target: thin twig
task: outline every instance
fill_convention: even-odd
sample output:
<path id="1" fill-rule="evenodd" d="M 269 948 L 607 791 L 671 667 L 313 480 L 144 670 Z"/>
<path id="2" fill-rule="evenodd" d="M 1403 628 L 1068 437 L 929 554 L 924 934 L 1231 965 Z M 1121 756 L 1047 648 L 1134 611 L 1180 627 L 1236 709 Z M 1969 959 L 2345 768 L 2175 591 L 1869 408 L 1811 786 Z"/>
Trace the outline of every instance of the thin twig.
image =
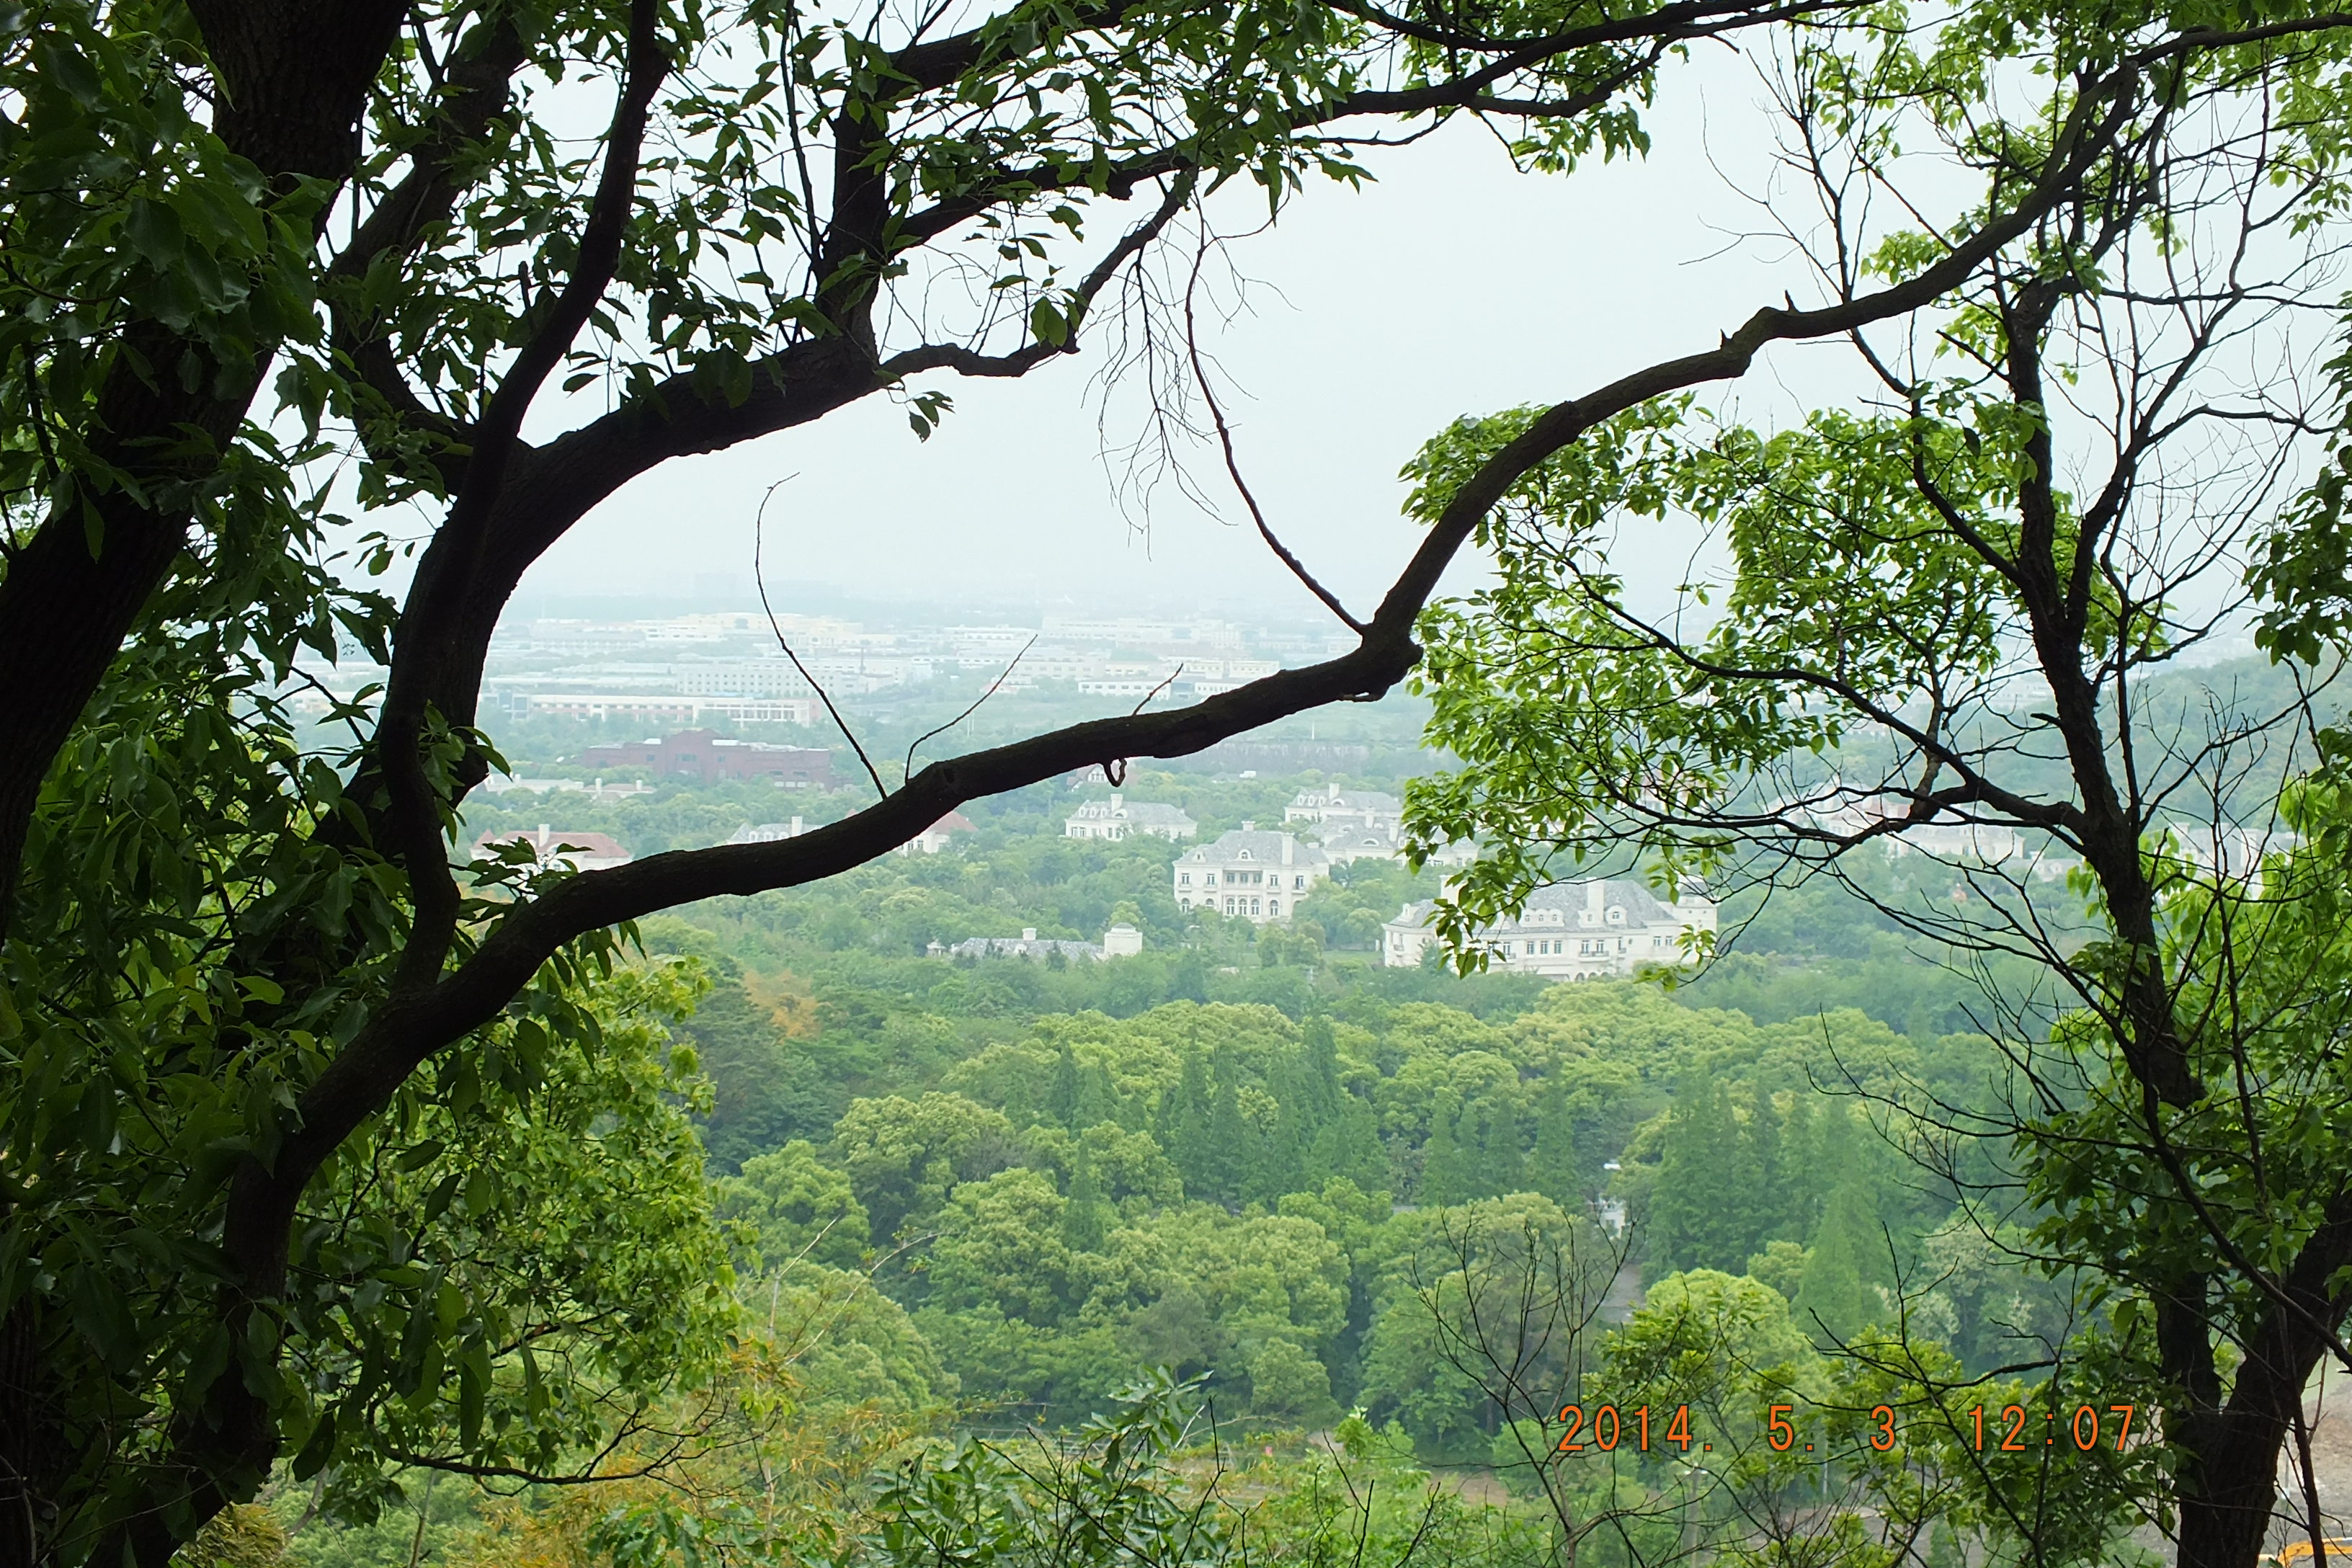
<path id="1" fill-rule="evenodd" d="M 755 517 L 754 563 L 755 583 L 764 612 L 780 647 L 824 703 L 830 716 L 866 769 L 879 795 L 887 799 L 889 792 L 859 741 L 824 687 L 788 643 L 768 597 L 762 568 L 764 514 L 774 491 L 797 475 L 772 483 L 767 489 Z"/>
<path id="2" fill-rule="evenodd" d="M 2313 1568 L 2326 1568 L 2329 1553 L 2314 1462 L 2310 1426 L 2298 1395 L 2293 1411 L 2292 1431 L 2296 1445 L 2305 1503 L 2309 1511 L 2309 1537 L 2313 1551 Z"/>
<path id="3" fill-rule="evenodd" d="M 1354 616 L 1333 593 L 1319 583 L 1272 530 L 1240 468 L 1230 426 L 1215 396 L 1202 357 L 1195 323 L 1194 300 L 1211 237 L 1204 225 L 1185 291 L 1183 310 L 1187 353 L 1195 383 L 1210 413 L 1220 443 L 1224 467 L 1264 541 L 1297 579 L 1351 630 L 1361 636 L 1369 630 L 1366 623 Z"/>
<path id="4" fill-rule="evenodd" d="M 1129 767 L 1129 759 L 1122 757 L 1105 760 L 1099 765 L 1107 780 L 1115 789 L 1124 785 Z M 1167 689 L 1186 668 L 1181 661 L 1174 670 L 1137 702 L 1129 714 L 1130 718 L 1139 715 L 1149 703 Z"/>
<path id="5" fill-rule="evenodd" d="M 905 767 L 905 777 L 913 777 L 913 760 L 916 752 L 922 743 L 953 728 L 964 721 L 999 689 L 1038 639 L 1041 633 L 1034 635 L 1014 656 L 1005 668 L 974 701 L 954 718 L 917 738 L 908 748 Z"/>
<path id="6" fill-rule="evenodd" d="M 1153 700 L 1168 689 L 1181 674 L 1185 667 L 1181 661 L 1174 670 L 1143 697 L 1130 710 L 1130 717 L 1139 713 Z"/>

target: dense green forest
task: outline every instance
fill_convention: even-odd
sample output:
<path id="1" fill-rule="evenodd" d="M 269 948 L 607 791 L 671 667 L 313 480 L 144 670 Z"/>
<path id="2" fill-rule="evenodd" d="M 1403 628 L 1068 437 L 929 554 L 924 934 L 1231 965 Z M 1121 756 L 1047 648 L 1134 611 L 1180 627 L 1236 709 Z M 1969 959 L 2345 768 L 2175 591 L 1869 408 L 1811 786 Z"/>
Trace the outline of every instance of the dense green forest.
<path id="1" fill-rule="evenodd" d="M 1431 1282 L 1463 1275 L 1467 1237 L 1530 1236 L 1577 1264 L 1580 1349 L 1552 1348 L 1541 1399 L 1572 1400 L 1654 1298 L 1687 1318 L 1685 1278 L 1748 1310 L 1766 1300 L 1791 1353 L 1816 1358 L 1901 1310 L 1981 1374 L 2064 1326 L 2068 1302 L 1983 1237 L 1897 1107 L 1990 1103 L 2003 1058 L 1969 1026 L 1970 975 L 1929 960 L 1867 904 L 1826 884 L 1733 900 L 1726 952 L 1700 975 L 1559 986 L 1521 975 L 1378 967 L 1379 923 L 1438 880 L 1382 859 L 1345 866 L 1282 927 L 1178 910 L 1168 889 L 1171 845 L 1059 837 L 1074 792 L 1040 786 L 975 808 L 976 830 L 941 855 L 892 857 L 811 889 L 693 907 L 643 925 L 641 963 L 687 975 L 697 998 L 669 1029 L 712 1205 L 746 1310 L 792 1349 L 790 1386 L 880 1447 L 944 1433 L 1085 1432 L 1143 1377 L 1170 1375 L 1224 1442 L 1271 1443 L 1285 1505 L 1337 1430 L 1365 1473 L 1499 1477 L 1494 1498 L 1445 1489 L 1455 1527 L 1494 1543 L 1533 1527 L 1514 1444 L 1532 1408 L 1463 1357 Z M 563 1528 L 556 1502 L 501 1503 L 444 1481 L 412 1489 L 368 1530 L 302 1529 L 292 1550 L 323 1567 L 505 1550 Z M 722 837 L 747 818 L 827 805 L 803 792 L 666 784 L 653 795 L 566 815 L 562 826 L 611 831 L 638 852 Z M 1129 795 L 1179 801 L 1211 830 L 1280 812 L 1318 774 L 1247 781 L 1165 773 L 1129 779 Z M 1096 936 L 1115 919 L 1146 931 L 1144 953 L 1109 962 L 938 959 L 924 948 L 975 935 Z M 1913 858 L 1869 872 L 1881 891 L 1952 873 Z M 529 805 L 469 812 L 478 829 L 520 820 Z"/>

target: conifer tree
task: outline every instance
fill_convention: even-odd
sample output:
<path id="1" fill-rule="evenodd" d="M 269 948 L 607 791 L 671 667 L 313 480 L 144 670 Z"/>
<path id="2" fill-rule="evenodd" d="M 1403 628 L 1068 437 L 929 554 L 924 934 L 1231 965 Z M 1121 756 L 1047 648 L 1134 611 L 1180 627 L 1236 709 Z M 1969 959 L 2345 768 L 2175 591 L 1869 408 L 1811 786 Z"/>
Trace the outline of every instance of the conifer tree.
<path id="1" fill-rule="evenodd" d="M 1749 1252 L 1740 1248 L 1745 1234 L 1737 1175 L 1738 1131 L 1725 1088 L 1693 1074 L 1683 1082 L 1669 1125 L 1649 1208 L 1648 1259 L 1659 1272 L 1704 1267 L 1738 1272 Z"/>
<path id="2" fill-rule="evenodd" d="M 1780 1129 L 1780 1176 L 1774 1195 L 1777 1201 L 1776 1234 L 1801 1242 L 1813 1235 L 1820 1217 L 1820 1190 L 1823 1180 L 1817 1129 L 1809 1091 L 1792 1093 L 1790 1108 Z"/>
<path id="3" fill-rule="evenodd" d="M 1238 1098 L 1238 1069 L 1222 1048 L 1212 1065 L 1213 1089 L 1201 1162 L 1204 1198 L 1231 1205 L 1241 1201 L 1243 1182 L 1259 1157 L 1256 1131 L 1241 1114 Z"/>
<path id="4" fill-rule="evenodd" d="M 1342 1089 L 1335 1116 L 1319 1129 L 1302 1160 L 1302 1189 L 1318 1191 L 1330 1179 L 1345 1177 L 1367 1194 L 1390 1186 L 1391 1178 L 1388 1152 L 1381 1141 L 1375 1114 L 1366 1100 Z"/>
<path id="5" fill-rule="evenodd" d="M 1080 1129 L 1079 1114 L 1081 1095 L 1079 1070 L 1072 1046 L 1066 1040 L 1061 1047 L 1047 1100 L 1046 1111 L 1059 1125 L 1075 1133 Z"/>
<path id="6" fill-rule="evenodd" d="M 1182 1180 L 1188 1197 L 1210 1199 L 1217 1161 L 1210 1142 L 1211 1096 L 1206 1061 L 1197 1050 L 1186 1056 L 1179 1086 L 1163 1100 L 1164 1127 L 1159 1137 Z"/>
<path id="7" fill-rule="evenodd" d="M 1172 1000 L 1188 1000 L 1199 1003 L 1207 1002 L 1207 964 L 1198 949 L 1188 949 L 1177 961 L 1170 973 L 1170 994 Z"/>
<path id="8" fill-rule="evenodd" d="M 1312 1126 L 1318 1130 L 1339 1115 L 1346 1090 L 1341 1079 L 1334 1031 L 1329 1017 L 1318 1016 L 1308 1018 L 1304 1025 L 1302 1052 L 1304 1059 L 1303 1089 Z"/>
<path id="9" fill-rule="evenodd" d="M 1418 1191 L 1419 1201 L 1425 1205 L 1444 1205 L 1462 1203 L 1469 1194 L 1470 1179 L 1458 1137 L 1462 1111 L 1459 1093 L 1449 1088 L 1438 1090 L 1432 1113 L 1431 1130 L 1423 1148 L 1423 1166 Z"/>
<path id="10" fill-rule="evenodd" d="M 1243 1193 L 1244 1199 L 1272 1205 L 1284 1194 L 1304 1189 L 1305 1154 L 1318 1122 L 1308 1071 L 1301 1052 L 1286 1052 L 1272 1065 L 1267 1087 L 1276 1105 L 1275 1126 L 1253 1138 Z"/>
<path id="11" fill-rule="evenodd" d="M 1883 1307 L 1874 1287 L 1885 1275 L 1885 1243 L 1878 1220 L 1872 1166 L 1843 1108 L 1836 1108 L 1824 1116 L 1824 1145 L 1836 1150 L 1838 1160 L 1819 1230 L 1809 1251 L 1794 1308 L 1800 1325 L 1815 1333 L 1843 1341 L 1878 1319 Z"/>
<path id="12" fill-rule="evenodd" d="M 1464 1163 L 1465 1198 L 1491 1198 L 1523 1188 L 1523 1153 L 1517 1117 L 1508 1102 L 1490 1094 L 1482 1095 L 1465 1104 L 1456 1141 Z"/>
<path id="13" fill-rule="evenodd" d="M 1076 1145 L 1063 1219 L 1063 1241 L 1072 1251 L 1100 1252 L 1108 1231 L 1107 1205 L 1083 1140 Z"/>
<path id="14" fill-rule="evenodd" d="M 1762 1248 L 1778 1232 L 1781 1203 L 1775 1183 L 1780 1160 L 1780 1117 L 1769 1089 L 1759 1084 L 1751 1091 L 1749 1114 L 1739 1129 L 1735 1173 L 1738 1243 L 1742 1258 Z"/>
<path id="15" fill-rule="evenodd" d="M 1091 1127 L 1107 1121 L 1125 1124 L 1129 1110 L 1112 1079 L 1108 1065 L 1097 1059 L 1080 1068 L 1077 1104 L 1077 1128 Z"/>
<path id="16" fill-rule="evenodd" d="M 1580 1212 L 1584 1203 L 1583 1178 L 1578 1163 L 1570 1097 L 1564 1079 L 1556 1073 L 1546 1078 L 1538 1102 L 1533 1149 L 1526 1165 L 1525 1179 L 1527 1188 L 1551 1199 L 1570 1214 Z"/>

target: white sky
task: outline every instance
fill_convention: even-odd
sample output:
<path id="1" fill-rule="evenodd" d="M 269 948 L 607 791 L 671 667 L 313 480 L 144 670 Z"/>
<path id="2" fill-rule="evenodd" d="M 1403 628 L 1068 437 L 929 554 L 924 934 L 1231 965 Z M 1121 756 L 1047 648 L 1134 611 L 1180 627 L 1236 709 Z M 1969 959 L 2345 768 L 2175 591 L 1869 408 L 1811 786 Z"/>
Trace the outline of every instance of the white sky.
<path id="1" fill-rule="evenodd" d="M 1573 395 L 1653 360 L 1702 348 L 1787 288 L 1811 300 L 1811 278 L 1775 244 L 1738 240 L 1760 216 L 1732 186 L 1762 188 L 1773 121 L 1747 68 L 1722 57 L 1673 73 L 1651 122 L 1657 145 L 1647 162 L 1589 168 L 1569 178 L 1517 174 L 1486 133 L 1466 123 L 1416 146 L 1366 154 L 1379 181 L 1361 191 L 1312 184 L 1272 231 L 1233 247 L 1252 308 L 1214 337 L 1245 470 L 1279 532 L 1362 614 L 1416 542 L 1395 473 L 1422 442 L 1459 415 Z M 767 577 L 782 610 L 812 583 L 858 595 L 1087 611 L 1177 605 L 1321 615 L 1248 529 L 1212 450 L 1192 453 L 1193 474 L 1227 510 L 1227 521 L 1208 518 L 1170 486 L 1156 493 L 1148 540 L 1129 531 L 1101 461 L 1089 355 L 1007 383 L 923 377 L 956 398 L 956 409 L 927 444 L 913 438 L 902 410 L 879 396 L 808 427 L 662 468 L 599 508 L 532 572 L 515 604 L 523 616 L 546 594 L 684 593 L 698 574 L 749 574 L 753 512 L 767 484 L 797 474 L 770 510 Z M 1793 405 L 1773 376 L 1843 375 L 1850 360 L 1834 347 L 1785 350 L 1752 373 L 1739 397 L 1752 417 Z M 1681 573 L 1687 539 L 1626 540 L 1621 564 L 1633 581 L 1669 584 Z M 1234 192 L 1220 226 L 1246 228 L 1264 200 L 1254 187 Z"/>

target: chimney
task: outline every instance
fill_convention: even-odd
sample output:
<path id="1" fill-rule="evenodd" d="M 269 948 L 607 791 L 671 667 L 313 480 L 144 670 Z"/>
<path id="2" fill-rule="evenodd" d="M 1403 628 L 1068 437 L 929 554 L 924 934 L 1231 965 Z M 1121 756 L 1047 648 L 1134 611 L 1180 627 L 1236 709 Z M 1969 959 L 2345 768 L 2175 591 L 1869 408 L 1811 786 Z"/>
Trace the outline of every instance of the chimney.
<path id="1" fill-rule="evenodd" d="M 790 828 L 791 837 L 795 837 L 802 836 L 805 830 L 803 825 L 803 819 L 800 815 L 795 815 L 791 818 Z"/>
<path id="2" fill-rule="evenodd" d="M 1022 940 L 1025 942 L 1034 942 L 1037 939 L 1037 928 L 1023 928 Z"/>
<path id="3" fill-rule="evenodd" d="M 1255 822 L 1251 820 L 1244 820 L 1241 825 L 1241 831 L 1246 833 L 1255 831 Z"/>
<path id="4" fill-rule="evenodd" d="M 1114 816 L 1120 814 L 1123 809 L 1122 797 L 1121 793 L 1114 792 L 1109 798 L 1110 810 Z"/>
<path id="5" fill-rule="evenodd" d="M 1282 846 L 1282 863 L 1286 866 L 1294 863 L 1295 837 L 1287 832 L 1281 835 Z"/>

